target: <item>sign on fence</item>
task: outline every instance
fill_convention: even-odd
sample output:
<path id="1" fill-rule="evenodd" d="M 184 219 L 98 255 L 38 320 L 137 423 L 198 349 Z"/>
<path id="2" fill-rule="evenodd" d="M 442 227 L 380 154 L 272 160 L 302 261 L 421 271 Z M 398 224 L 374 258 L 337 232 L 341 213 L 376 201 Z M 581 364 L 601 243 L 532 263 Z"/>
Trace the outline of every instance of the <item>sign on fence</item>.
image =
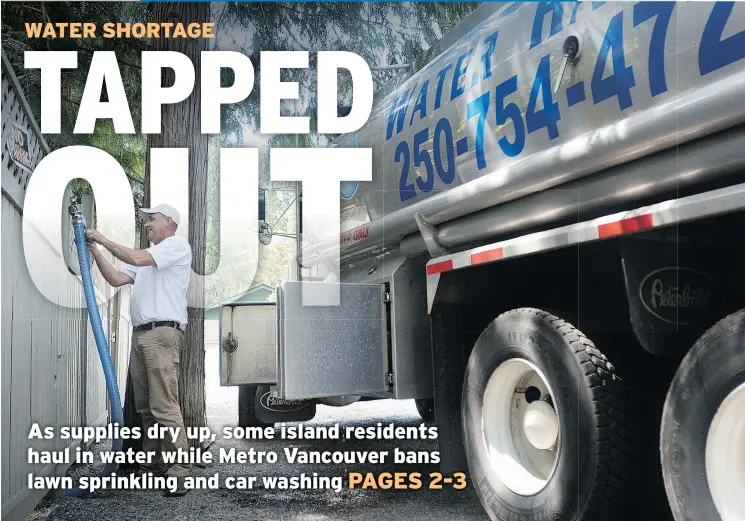
<path id="1" fill-rule="evenodd" d="M 28 130 L 24 128 L 14 121 L 13 130 L 9 134 L 5 144 L 9 156 L 17 166 L 28 171 L 32 171 L 32 164 Z"/>

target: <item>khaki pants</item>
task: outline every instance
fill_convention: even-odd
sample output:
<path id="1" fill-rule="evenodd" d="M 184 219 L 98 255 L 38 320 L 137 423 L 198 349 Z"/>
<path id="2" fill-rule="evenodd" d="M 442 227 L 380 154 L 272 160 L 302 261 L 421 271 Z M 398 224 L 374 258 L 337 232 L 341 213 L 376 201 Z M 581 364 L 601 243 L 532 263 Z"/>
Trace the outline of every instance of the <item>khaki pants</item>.
<path id="1" fill-rule="evenodd" d="M 155 473 L 178 477 L 189 475 L 190 464 L 165 464 L 160 456 L 161 451 L 176 451 L 180 448 L 188 452 L 187 439 L 179 403 L 179 390 L 178 385 L 180 354 L 184 338 L 184 332 L 171 327 L 159 327 L 146 331 L 134 332 L 130 360 L 130 371 L 133 385 L 135 406 L 142 418 L 143 428 L 143 448 L 145 452 L 156 452 L 155 464 L 143 465 L 144 469 Z M 179 427 L 179 432 L 176 442 L 167 434 L 161 439 L 148 439 L 147 430 L 156 423 L 162 427 Z"/>

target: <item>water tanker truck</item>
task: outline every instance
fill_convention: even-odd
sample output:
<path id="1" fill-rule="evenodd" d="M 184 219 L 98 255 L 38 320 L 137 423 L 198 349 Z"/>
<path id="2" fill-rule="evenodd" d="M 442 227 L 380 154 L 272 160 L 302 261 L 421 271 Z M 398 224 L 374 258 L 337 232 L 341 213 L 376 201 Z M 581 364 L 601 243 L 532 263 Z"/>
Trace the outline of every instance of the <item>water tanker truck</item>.
<path id="1" fill-rule="evenodd" d="M 361 399 L 415 399 L 421 415 L 438 427 L 441 472 L 466 471 L 490 519 L 505 521 L 661 520 L 692 521 L 742 521 L 745 517 L 745 67 L 745 3 L 591 2 L 486 3 L 441 41 L 440 53 L 378 103 L 366 125 L 354 134 L 340 136 L 331 146 L 370 147 L 373 155 L 373 181 L 343 185 L 339 307 L 302 306 L 300 280 L 279 284 L 276 304 L 224 306 L 221 312 L 221 383 L 241 386 L 240 417 L 244 425 L 303 420 L 313 416 L 316 404 L 343 405 Z M 299 260 L 319 286 L 335 266 L 327 242 L 303 249 Z"/>

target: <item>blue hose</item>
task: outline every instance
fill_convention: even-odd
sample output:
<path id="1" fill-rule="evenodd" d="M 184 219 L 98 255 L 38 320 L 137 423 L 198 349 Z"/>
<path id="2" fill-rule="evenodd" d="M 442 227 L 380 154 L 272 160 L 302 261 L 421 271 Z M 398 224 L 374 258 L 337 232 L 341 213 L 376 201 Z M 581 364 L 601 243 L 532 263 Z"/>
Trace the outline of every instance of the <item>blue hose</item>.
<path id="1" fill-rule="evenodd" d="M 85 222 L 78 207 L 77 212 L 73 214 L 73 221 L 75 236 L 75 241 L 88 312 L 96 344 L 103 369 L 109 397 L 113 424 L 124 425 L 122 408 L 115 371 L 103 328 L 102 322 L 96 302 L 88 254 Z M 89 494 L 88 489 L 74 488 L 65 491 L 66 496 L 84 497 Z M 107 463 L 99 476 L 108 476 L 117 470 L 117 463 Z M 121 452 L 124 441 L 119 437 L 115 437 L 112 441 L 112 452 Z"/>

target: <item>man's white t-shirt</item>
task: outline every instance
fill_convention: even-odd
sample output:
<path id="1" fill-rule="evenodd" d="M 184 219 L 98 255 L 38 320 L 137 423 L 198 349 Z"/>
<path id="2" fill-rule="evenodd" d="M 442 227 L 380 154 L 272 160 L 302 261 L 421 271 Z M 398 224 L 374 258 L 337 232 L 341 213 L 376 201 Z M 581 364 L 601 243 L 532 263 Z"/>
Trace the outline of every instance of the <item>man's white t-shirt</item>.
<path id="1" fill-rule="evenodd" d="M 156 266 L 133 266 L 125 263 L 120 271 L 134 280 L 130 301 L 130 310 L 132 325 L 136 326 L 156 321 L 175 321 L 185 327 L 187 323 L 187 292 L 191 269 L 192 252 L 189 244 L 184 238 L 177 236 L 170 236 L 159 243 L 146 249 L 155 261 Z"/>

